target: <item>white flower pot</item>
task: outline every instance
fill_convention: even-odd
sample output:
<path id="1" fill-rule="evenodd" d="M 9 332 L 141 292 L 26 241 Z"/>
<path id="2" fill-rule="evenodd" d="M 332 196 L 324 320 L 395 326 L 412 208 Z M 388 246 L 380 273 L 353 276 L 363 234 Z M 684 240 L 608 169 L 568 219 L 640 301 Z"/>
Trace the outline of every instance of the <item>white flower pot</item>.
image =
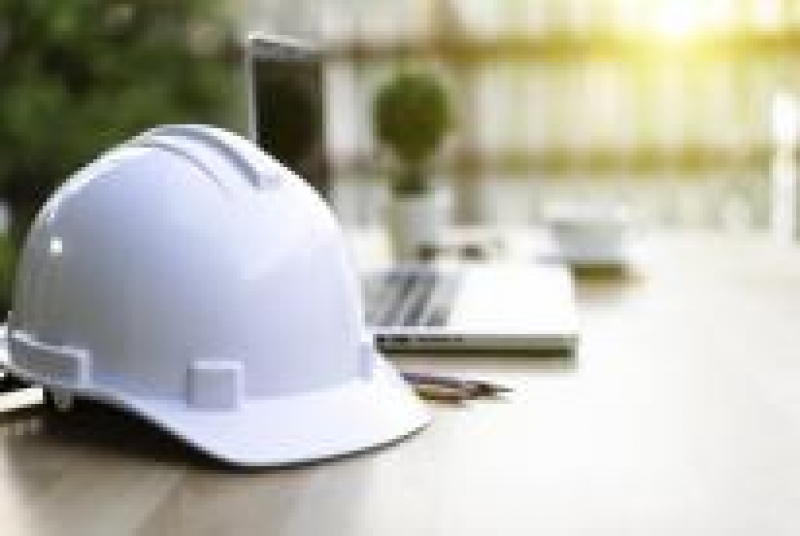
<path id="1" fill-rule="evenodd" d="M 431 192 L 418 196 L 392 196 L 388 202 L 386 218 L 388 236 L 394 257 L 399 260 L 413 260 L 419 257 L 420 246 L 435 246 L 438 241 L 438 237 L 442 224 L 443 215 L 436 197 Z"/>

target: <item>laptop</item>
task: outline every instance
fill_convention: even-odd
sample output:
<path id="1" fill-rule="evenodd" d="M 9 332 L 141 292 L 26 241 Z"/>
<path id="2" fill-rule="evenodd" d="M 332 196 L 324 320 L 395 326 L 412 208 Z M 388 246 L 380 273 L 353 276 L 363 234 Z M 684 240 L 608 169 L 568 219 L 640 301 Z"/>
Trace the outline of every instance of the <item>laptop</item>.
<path id="1" fill-rule="evenodd" d="M 511 262 L 461 263 L 451 266 L 400 266 L 362 275 L 365 301 L 365 318 L 380 348 L 389 351 L 404 351 L 507 352 L 552 355 L 572 354 L 578 342 L 578 321 L 571 274 L 561 265 L 552 264 Z"/>
<path id="2" fill-rule="evenodd" d="M 522 353 L 528 354 L 571 355 L 578 342 L 578 321 L 571 273 L 562 264 L 521 262 L 402 264 L 362 275 L 365 319 L 379 347 L 387 351 Z M 266 151 L 310 182 L 324 198 L 330 200 L 327 159 L 324 148 L 324 75 L 320 52 L 299 41 L 258 33 L 249 35 L 245 66 L 248 79 L 250 138 Z"/>

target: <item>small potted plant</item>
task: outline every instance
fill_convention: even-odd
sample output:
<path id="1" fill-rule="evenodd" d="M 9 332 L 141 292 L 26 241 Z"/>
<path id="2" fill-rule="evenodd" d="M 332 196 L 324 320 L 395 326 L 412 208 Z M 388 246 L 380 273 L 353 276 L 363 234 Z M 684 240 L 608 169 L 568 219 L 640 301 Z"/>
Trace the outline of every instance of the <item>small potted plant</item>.
<path id="1" fill-rule="evenodd" d="M 387 210 L 387 228 L 395 258 L 404 259 L 417 258 L 423 247 L 435 247 L 441 214 L 434 194 L 429 175 L 429 164 L 431 158 L 452 126 L 452 113 L 449 96 L 437 77 L 431 73 L 422 71 L 401 71 L 380 88 L 375 98 L 373 114 L 375 132 L 379 140 L 391 149 L 395 159 L 390 181 L 392 194 Z"/>

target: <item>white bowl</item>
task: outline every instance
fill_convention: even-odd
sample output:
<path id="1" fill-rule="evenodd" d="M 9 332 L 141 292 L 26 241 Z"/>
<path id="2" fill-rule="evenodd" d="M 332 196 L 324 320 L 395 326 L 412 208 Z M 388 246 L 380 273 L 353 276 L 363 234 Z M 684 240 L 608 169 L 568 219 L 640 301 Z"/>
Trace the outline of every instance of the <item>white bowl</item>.
<path id="1" fill-rule="evenodd" d="M 630 228 L 630 219 L 627 209 L 621 206 L 570 205 L 550 209 L 546 219 L 560 257 L 568 262 L 577 263 L 618 263 L 624 261 Z"/>

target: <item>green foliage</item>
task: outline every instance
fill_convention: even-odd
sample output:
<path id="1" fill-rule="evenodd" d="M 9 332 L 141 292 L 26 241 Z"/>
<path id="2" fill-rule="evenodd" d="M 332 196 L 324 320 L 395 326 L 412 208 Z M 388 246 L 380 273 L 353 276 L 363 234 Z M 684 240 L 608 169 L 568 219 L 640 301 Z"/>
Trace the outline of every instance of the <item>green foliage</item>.
<path id="1" fill-rule="evenodd" d="M 0 311 L 8 311 L 11 307 L 11 293 L 6 290 L 12 288 L 15 271 L 16 256 L 14 246 L 8 236 L 0 236 Z"/>
<path id="2" fill-rule="evenodd" d="M 0 0 L 0 163 L 0 197 L 12 207 L 12 240 L 17 248 L 37 210 L 59 183 L 107 148 L 153 125 L 172 122 L 205 122 L 225 125 L 231 121 L 230 104 L 239 101 L 242 88 L 236 86 L 232 25 L 218 11 L 215 0 Z"/>
<path id="3" fill-rule="evenodd" d="M 65 177 L 93 158 L 105 148 L 155 124 L 177 121 L 219 122 L 224 118 L 225 104 L 233 92 L 230 66 L 220 59 L 222 49 L 230 43 L 230 33 L 212 9 L 213 0 L 141 0 L 133 2 L 110 2 L 103 0 L 0 0 L 0 64 L 3 70 L 0 85 L 0 195 L 13 204 L 42 201 Z"/>
<path id="4" fill-rule="evenodd" d="M 452 112 L 448 94 L 435 75 L 425 72 L 400 72 L 385 85 L 381 87 L 375 99 L 373 116 L 375 131 L 379 139 L 391 148 L 404 165 L 394 178 L 393 189 L 399 194 L 413 194 L 425 191 L 428 187 L 423 168 L 426 161 L 437 148 L 452 125 Z"/>

